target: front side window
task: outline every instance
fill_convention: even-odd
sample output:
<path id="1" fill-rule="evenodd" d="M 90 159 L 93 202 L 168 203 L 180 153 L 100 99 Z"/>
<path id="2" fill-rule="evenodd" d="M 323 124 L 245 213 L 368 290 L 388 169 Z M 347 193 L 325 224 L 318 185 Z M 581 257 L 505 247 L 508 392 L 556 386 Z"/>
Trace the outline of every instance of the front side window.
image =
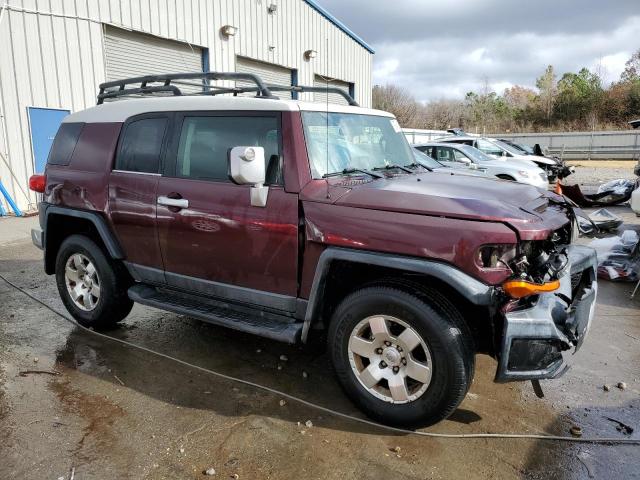
<path id="1" fill-rule="evenodd" d="M 177 176 L 198 179 L 224 181 L 229 181 L 228 168 L 228 154 L 231 149 L 238 146 L 259 146 L 264 148 L 266 167 L 268 174 L 272 166 L 277 164 L 280 158 L 278 117 L 272 116 L 186 116 L 183 121 L 178 145 L 176 171 Z"/>
<path id="2" fill-rule="evenodd" d="M 126 126 L 119 153 L 116 160 L 115 170 L 144 173 L 159 173 L 160 165 L 160 158 L 163 140 L 168 121 L 166 117 L 161 118 L 146 118 L 133 121 Z"/>
<path id="3" fill-rule="evenodd" d="M 438 146 L 440 147 L 436 147 L 436 160 L 443 162 L 451 162 L 455 161 L 454 152 L 453 148 L 449 147 L 444 147 Z"/>
<path id="4" fill-rule="evenodd" d="M 395 165 L 407 166 L 414 164 L 414 157 L 411 149 L 396 120 L 390 117 L 356 114 L 308 111 L 303 113 L 305 137 L 313 178 L 321 178 L 325 175 L 340 172 L 349 169 L 372 169 Z"/>
<path id="5" fill-rule="evenodd" d="M 457 149 L 453 149 L 453 154 L 455 161 L 459 162 L 460 163 L 469 163 L 470 161 L 464 153 Z"/>

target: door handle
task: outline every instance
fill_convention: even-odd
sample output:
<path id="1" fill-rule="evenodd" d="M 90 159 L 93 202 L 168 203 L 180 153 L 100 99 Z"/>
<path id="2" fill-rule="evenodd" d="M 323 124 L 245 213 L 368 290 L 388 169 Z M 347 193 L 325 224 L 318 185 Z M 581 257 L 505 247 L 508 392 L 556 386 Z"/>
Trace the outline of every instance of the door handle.
<path id="1" fill-rule="evenodd" d="M 157 204 L 170 207 L 183 208 L 189 208 L 189 203 L 187 199 L 170 198 L 166 196 L 159 196 L 157 199 Z"/>

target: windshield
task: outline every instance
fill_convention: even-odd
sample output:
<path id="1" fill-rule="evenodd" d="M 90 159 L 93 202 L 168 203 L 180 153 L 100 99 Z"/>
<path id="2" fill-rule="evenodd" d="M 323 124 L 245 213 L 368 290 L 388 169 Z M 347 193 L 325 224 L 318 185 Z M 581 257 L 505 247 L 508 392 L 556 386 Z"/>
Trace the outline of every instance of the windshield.
<path id="1" fill-rule="evenodd" d="M 313 178 L 321 178 L 325 175 L 340 172 L 346 169 L 366 169 L 383 168 L 390 165 L 406 166 L 415 163 L 411 149 L 396 120 L 389 117 L 345 113 L 307 112 L 302 113 L 306 142 Z"/>
<path id="2" fill-rule="evenodd" d="M 521 156 L 522 152 L 516 148 L 503 142 L 499 140 L 492 140 L 493 143 L 501 148 L 505 150 L 513 155 Z"/>
<path id="3" fill-rule="evenodd" d="M 534 151 L 532 147 L 528 145 L 525 144 L 511 143 L 510 144 L 524 152 L 529 155 L 534 155 Z"/>
<path id="4" fill-rule="evenodd" d="M 439 162 L 428 155 L 414 148 L 413 151 L 414 157 L 417 163 L 430 169 L 441 168 L 445 166 Z"/>
<path id="5" fill-rule="evenodd" d="M 483 163 L 482 162 L 494 161 L 495 159 L 491 157 L 483 152 L 471 146 L 467 145 L 459 145 L 460 150 L 471 159 L 475 162 Z"/>

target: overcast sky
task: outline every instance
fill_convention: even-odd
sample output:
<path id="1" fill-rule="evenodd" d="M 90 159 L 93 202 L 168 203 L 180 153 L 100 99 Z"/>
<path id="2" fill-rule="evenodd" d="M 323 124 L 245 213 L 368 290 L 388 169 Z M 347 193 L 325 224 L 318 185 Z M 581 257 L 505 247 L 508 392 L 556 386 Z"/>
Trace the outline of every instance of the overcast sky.
<path id="1" fill-rule="evenodd" d="M 420 101 L 444 98 L 462 98 L 467 91 L 480 89 L 486 77 L 494 91 L 502 93 L 505 88 L 515 84 L 534 87 L 535 81 L 548 64 L 552 64 L 559 76 L 566 71 L 576 71 L 583 67 L 600 70 L 607 82 L 617 79 L 631 53 L 640 48 L 640 0 L 541 0 L 531 1 L 509 0 L 320 0 L 321 4 L 375 49 L 373 75 L 375 84 L 393 83 L 404 86 Z"/>

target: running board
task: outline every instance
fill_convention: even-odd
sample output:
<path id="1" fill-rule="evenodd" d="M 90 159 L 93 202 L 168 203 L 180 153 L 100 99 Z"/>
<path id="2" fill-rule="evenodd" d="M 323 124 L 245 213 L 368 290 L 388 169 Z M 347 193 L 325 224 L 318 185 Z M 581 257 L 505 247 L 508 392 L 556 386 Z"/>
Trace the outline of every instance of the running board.
<path id="1" fill-rule="evenodd" d="M 296 343 L 300 340 L 303 323 L 297 322 L 293 318 L 282 315 L 275 314 L 252 308 L 233 308 L 228 304 L 210 299 L 202 298 L 165 289 L 160 289 L 147 285 L 138 283 L 128 289 L 128 297 L 135 302 L 145 305 L 195 318 L 213 324 L 292 344 Z"/>

